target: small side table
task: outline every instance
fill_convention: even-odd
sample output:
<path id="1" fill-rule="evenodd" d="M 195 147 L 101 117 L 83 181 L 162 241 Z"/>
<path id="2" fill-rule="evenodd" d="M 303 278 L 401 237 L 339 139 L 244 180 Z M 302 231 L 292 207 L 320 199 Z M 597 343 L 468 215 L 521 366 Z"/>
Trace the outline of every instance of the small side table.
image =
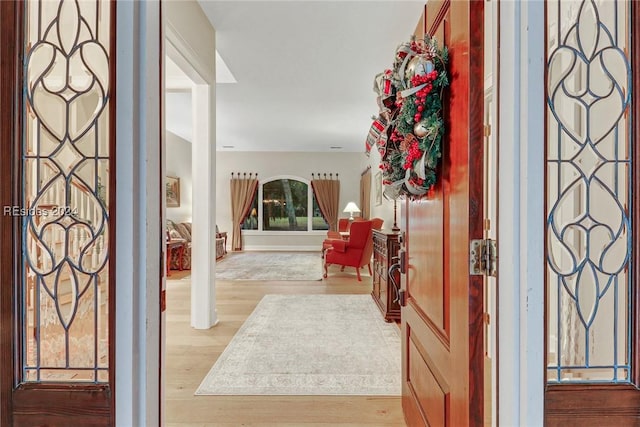
<path id="1" fill-rule="evenodd" d="M 170 263 L 172 252 L 176 250 L 178 262 L 178 268 L 181 272 L 183 269 L 183 258 L 186 241 L 183 239 L 173 239 L 166 242 L 166 257 L 167 255 L 166 264 L 166 277 L 170 276 Z"/>

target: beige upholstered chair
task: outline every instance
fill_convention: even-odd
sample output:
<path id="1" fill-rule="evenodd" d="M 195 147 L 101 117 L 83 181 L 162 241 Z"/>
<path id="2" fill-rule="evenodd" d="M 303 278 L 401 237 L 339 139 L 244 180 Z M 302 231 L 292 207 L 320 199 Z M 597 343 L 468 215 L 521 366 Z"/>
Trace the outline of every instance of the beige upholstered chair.
<path id="1" fill-rule="evenodd" d="M 171 220 L 167 220 L 167 227 L 168 239 L 181 239 L 185 240 L 185 247 L 181 255 L 181 259 L 177 259 L 180 256 L 178 251 L 172 251 L 169 265 L 171 269 L 178 269 L 180 265 L 187 270 L 191 268 L 191 223 L 177 223 Z"/>
<path id="2" fill-rule="evenodd" d="M 227 252 L 226 248 L 227 242 L 227 232 L 220 232 L 219 229 L 218 225 L 216 225 L 216 259 L 222 258 Z"/>

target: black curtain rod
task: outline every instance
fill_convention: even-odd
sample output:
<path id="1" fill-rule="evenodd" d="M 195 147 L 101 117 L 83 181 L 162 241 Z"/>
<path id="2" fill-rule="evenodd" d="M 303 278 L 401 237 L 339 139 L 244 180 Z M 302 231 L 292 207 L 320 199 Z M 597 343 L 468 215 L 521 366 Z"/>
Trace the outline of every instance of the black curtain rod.
<path id="1" fill-rule="evenodd" d="M 327 174 L 329 177 L 329 179 L 333 179 L 333 173 L 328 173 L 330 174 L 324 173 L 312 173 L 312 179 L 316 179 L 315 176 L 316 175 L 317 175 L 317 179 L 327 179 Z M 335 179 L 338 179 L 339 175 L 337 172 L 335 175 Z"/>
<path id="2" fill-rule="evenodd" d="M 256 180 L 258 176 L 258 173 L 251 173 L 253 172 L 248 173 L 244 172 L 245 173 L 237 172 L 237 178 L 234 177 L 234 172 L 231 172 L 231 178 L 234 179 L 242 179 L 242 178 L 246 179 L 248 174 L 250 179 L 254 177 L 252 176 L 255 175 Z"/>

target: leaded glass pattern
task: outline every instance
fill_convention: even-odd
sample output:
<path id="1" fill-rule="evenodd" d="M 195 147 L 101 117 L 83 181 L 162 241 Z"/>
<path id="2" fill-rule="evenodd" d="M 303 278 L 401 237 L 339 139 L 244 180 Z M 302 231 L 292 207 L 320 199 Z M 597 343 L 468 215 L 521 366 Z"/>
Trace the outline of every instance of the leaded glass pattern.
<path id="1" fill-rule="evenodd" d="M 631 200 L 633 192 L 631 177 L 631 118 L 630 18 L 630 1 L 556 0 L 547 2 L 547 159 L 547 378 L 548 382 L 630 382 L 631 286 L 632 223 Z"/>
<path id="2" fill-rule="evenodd" d="M 25 2 L 24 117 L 22 156 L 23 186 L 22 210 L 18 214 L 22 216 L 23 290 L 23 343 L 22 380 L 28 382 L 67 381 L 92 382 L 108 382 L 109 338 L 108 322 L 109 292 L 109 189 L 110 9 L 110 1 L 34 0 Z"/>

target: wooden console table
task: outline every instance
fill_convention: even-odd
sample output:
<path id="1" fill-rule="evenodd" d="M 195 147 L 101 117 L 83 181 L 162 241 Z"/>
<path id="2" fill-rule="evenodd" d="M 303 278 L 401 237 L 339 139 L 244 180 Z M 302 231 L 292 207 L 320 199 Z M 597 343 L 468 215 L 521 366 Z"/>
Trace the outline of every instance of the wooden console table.
<path id="1" fill-rule="evenodd" d="M 386 230 L 377 230 L 373 229 L 373 243 L 374 247 L 373 256 L 373 284 L 372 297 L 380 309 L 386 322 L 399 321 L 401 317 L 401 311 L 399 303 L 395 301 L 397 297 L 397 292 L 389 275 L 389 268 L 397 261 L 393 258 L 397 256 L 400 245 L 398 239 L 399 233 Z M 397 269 L 393 274 L 399 291 L 400 283 L 400 274 Z"/>

